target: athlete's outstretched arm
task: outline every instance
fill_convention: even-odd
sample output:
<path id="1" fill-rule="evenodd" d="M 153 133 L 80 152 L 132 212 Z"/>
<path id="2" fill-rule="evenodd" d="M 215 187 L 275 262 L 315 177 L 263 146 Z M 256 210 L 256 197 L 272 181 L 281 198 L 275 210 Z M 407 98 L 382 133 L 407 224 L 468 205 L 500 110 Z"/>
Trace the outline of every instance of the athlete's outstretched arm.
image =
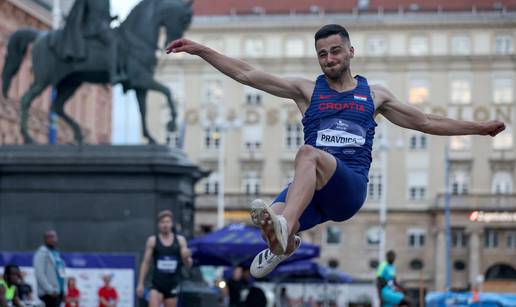
<path id="1" fill-rule="evenodd" d="M 487 135 L 494 136 L 505 129 L 505 125 L 502 121 L 494 120 L 483 122 L 479 122 L 456 120 L 437 115 L 424 113 L 416 107 L 399 101 L 389 90 L 382 86 L 374 85 L 371 88 L 374 98 L 375 103 L 378 107 L 377 112 L 383 115 L 390 121 L 397 125 L 402 127 L 420 131 L 425 133 L 437 135 Z"/>
<path id="2" fill-rule="evenodd" d="M 190 54 L 199 56 L 221 72 L 241 83 L 264 91 L 276 96 L 292 99 L 298 103 L 309 103 L 315 83 L 312 81 L 300 78 L 284 78 L 273 75 L 257 69 L 244 61 L 226 56 L 208 47 L 192 41 L 183 38 L 174 41 L 169 44 L 167 48 L 167 53 L 174 53 L 185 52 Z"/>

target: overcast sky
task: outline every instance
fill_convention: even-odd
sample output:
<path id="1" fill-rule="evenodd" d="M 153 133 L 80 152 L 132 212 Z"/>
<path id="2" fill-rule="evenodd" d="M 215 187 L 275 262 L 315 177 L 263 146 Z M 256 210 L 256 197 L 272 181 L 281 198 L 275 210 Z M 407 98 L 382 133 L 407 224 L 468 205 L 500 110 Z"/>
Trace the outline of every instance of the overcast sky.
<path id="1" fill-rule="evenodd" d="M 130 11 L 134 6 L 142 0 L 111 0 L 111 7 L 112 15 L 117 15 L 119 16 L 119 20 L 120 22 L 124 20 L 127 16 Z"/>
<path id="2" fill-rule="evenodd" d="M 112 144 L 139 144 L 141 141 L 141 131 L 140 118 L 136 98 L 133 90 L 124 95 L 120 85 L 113 86 L 112 124 Z M 111 0 L 111 15 L 118 15 L 118 21 L 121 23 L 126 18 L 129 13 L 141 0 Z"/>

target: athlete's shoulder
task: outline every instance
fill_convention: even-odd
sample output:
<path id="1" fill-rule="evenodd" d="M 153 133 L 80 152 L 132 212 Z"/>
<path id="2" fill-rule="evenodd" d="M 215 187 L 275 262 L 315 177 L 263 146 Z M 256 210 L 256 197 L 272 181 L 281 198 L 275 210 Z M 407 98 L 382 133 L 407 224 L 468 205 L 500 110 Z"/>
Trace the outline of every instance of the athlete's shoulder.
<path id="1" fill-rule="evenodd" d="M 178 233 L 177 238 L 180 244 L 181 243 L 186 243 L 187 240 L 186 239 L 183 235 L 179 235 Z"/>
<path id="2" fill-rule="evenodd" d="M 146 243 L 148 247 L 154 247 L 156 243 L 156 235 L 152 235 L 150 236 L 149 236 Z"/>
<path id="3" fill-rule="evenodd" d="M 316 83 L 316 81 L 300 77 L 286 77 L 286 81 L 287 80 L 292 83 L 295 87 L 301 90 L 305 95 L 306 97 L 306 93 L 311 93 L 315 87 Z"/>
<path id="4" fill-rule="evenodd" d="M 391 91 L 385 86 L 378 84 L 372 84 L 374 85 L 370 85 L 371 95 L 373 99 L 376 102 L 384 102 L 393 99 L 393 95 Z"/>

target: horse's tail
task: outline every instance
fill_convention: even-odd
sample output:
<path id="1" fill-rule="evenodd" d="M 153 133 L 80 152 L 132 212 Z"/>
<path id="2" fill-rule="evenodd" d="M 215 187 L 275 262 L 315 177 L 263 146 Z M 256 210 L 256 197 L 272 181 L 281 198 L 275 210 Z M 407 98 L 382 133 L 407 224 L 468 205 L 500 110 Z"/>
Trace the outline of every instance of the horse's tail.
<path id="1" fill-rule="evenodd" d="M 38 36 L 39 36 L 40 32 L 34 29 L 24 28 L 17 31 L 13 33 L 9 39 L 7 46 L 7 53 L 5 57 L 4 65 L 2 73 L 2 95 L 7 98 L 12 78 L 15 76 L 19 69 L 27 51 L 29 44 L 35 41 Z"/>

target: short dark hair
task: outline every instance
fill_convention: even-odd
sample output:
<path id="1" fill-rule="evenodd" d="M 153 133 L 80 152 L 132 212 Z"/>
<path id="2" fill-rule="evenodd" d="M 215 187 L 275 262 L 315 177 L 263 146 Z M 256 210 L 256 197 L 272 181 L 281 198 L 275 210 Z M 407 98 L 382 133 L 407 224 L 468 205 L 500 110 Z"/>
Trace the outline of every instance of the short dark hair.
<path id="1" fill-rule="evenodd" d="M 173 220 L 173 215 L 172 211 L 168 210 L 164 210 L 160 212 L 159 213 L 157 217 L 158 221 L 161 221 L 163 218 L 168 217 Z"/>
<path id="2" fill-rule="evenodd" d="M 19 270 L 19 266 L 15 264 L 9 264 L 5 266 L 4 271 L 4 275 L 6 275 L 6 276 L 11 274 L 13 270 Z"/>
<path id="3" fill-rule="evenodd" d="M 329 24 L 322 27 L 316 32 L 315 37 L 315 42 L 316 42 L 320 39 L 326 38 L 333 35 L 338 34 L 344 39 L 348 41 L 350 41 L 350 39 L 349 34 L 345 28 L 340 25 L 336 24 Z"/>

